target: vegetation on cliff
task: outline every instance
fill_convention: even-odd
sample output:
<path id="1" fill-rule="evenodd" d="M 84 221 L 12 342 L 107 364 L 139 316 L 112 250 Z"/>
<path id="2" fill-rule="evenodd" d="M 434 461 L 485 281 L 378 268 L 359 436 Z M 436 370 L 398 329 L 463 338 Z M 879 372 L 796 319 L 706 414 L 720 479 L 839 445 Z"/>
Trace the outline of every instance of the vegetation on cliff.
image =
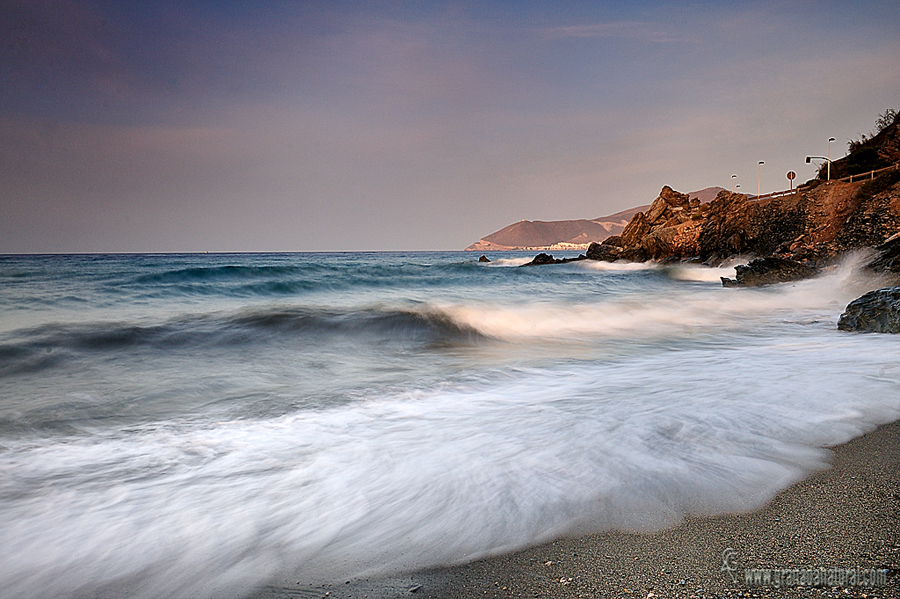
<path id="1" fill-rule="evenodd" d="M 831 179 L 838 179 L 854 175 L 858 175 L 890 166 L 900 161 L 900 137 L 897 132 L 900 127 L 900 114 L 892 107 L 879 114 L 875 121 L 875 129 L 868 135 L 862 134 L 859 139 L 850 141 L 848 145 L 848 153 L 845 157 L 832 161 L 831 168 Z M 817 176 L 819 180 L 826 180 L 828 171 L 826 162 L 820 168 Z"/>

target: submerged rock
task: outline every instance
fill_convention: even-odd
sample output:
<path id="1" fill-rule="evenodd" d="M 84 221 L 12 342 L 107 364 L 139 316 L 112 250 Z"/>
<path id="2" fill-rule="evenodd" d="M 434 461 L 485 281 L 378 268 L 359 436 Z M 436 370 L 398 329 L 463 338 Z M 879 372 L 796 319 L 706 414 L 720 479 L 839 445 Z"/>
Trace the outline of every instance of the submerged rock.
<path id="1" fill-rule="evenodd" d="M 483 254 L 479 257 L 478 262 L 483 263 L 490 263 L 491 261 Z"/>
<path id="2" fill-rule="evenodd" d="M 736 275 L 735 279 L 720 277 L 724 287 L 754 287 L 793 281 L 810 278 L 818 274 L 817 270 L 803 263 L 779 257 L 766 257 L 752 260 L 749 264 L 735 267 Z"/>
<path id="3" fill-rule="evenodd" d="M 845 331 L 891 333 L 900 333 L 900 287 L 889 287 L 867 293 L 849 304 L 846 309 L 841 315 L 838 322 L 838 328 Z"/>

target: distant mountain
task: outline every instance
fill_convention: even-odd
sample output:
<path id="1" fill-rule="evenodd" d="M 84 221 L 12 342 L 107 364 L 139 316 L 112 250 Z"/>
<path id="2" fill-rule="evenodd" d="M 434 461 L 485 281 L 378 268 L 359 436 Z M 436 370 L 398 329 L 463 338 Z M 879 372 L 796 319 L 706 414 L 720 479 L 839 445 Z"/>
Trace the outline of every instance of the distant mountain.
<path id="1" fill-rule="evenodd" d="M 573 249 L 578 250 L 586 249 L 591 242 L 599 242 L 611 236 L 620 234 L 631 219 L 637 212 L 646 210 L 650 205 L 642 205 L 606 216 L 590 219 L 555 221 L 533 221 L 523 220 L 508 226 L 485 237 L 466 248 L 466 251 L 557 250 Z M 697 198 L 704 203 L 712 200 L 722 187 L 711 187 L 689 194 L 691 198 Z"/>

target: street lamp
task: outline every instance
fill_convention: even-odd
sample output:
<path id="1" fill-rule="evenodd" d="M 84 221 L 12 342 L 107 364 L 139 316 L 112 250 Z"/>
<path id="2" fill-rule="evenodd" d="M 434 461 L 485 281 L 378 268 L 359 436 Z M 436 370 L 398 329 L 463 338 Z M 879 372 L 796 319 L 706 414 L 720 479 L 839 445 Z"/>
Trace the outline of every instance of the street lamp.
<path id="1" fill-rule="evenodd" d="M 735 180 L 737 176 L 738 175 L 734 174 L 731 176 L 732 182 L 732 193 L 736 192 L 735 191 Z"/>
<path id="2" fill-rule="evenodd" d="M 830 166 L 831 162 L 830 158 L 826 157 L 816 156 L 807 156 L 806 159 L 806 164 L 810 164 L 812 159 L 821 160 L 826 160 L 828 164 L 828 175 L 830 178 Z"/>
<path id="3" fill-rule="evenodd" d="M 758 187 L 757 200 L 759 199 L 760 195 L 760 179 L 761 167 L 764 163 L 764 161 L 759 161 L 758 164 Z"/>
<path id="4" fill-rule="evenodd" d="M 827 176 L 827 180 L 830 181 L 830 176 L 831 164 L 830 153 L 831 143 L 835 141 L 835 137 L 830 137 L 828 140 L 828 159 Z"/>

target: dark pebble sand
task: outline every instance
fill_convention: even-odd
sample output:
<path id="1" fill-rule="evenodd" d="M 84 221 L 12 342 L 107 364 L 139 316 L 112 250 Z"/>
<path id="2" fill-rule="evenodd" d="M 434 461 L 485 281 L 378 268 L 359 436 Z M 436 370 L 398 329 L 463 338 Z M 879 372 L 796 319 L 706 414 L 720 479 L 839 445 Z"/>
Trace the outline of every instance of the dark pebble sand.
<path id="1" fill-rule="evenodd" d="M 403 597 L 452 598 L 499 597 L 665 597 L 867 597 L 900 598 L 900 422 L 892 423 L 834 449 L 832 468 L 813 475 L 781 492 L 764 509 L 751 513 L 689 519 L 676 527 L 653 533 L 608 532 L 575 539 L 564 539 L 511 554 L 480 560 L 463 566 L 439 569 L 390 578 L 343 581 L 324 586 L 270 587 L 260 597 L 313 597 L 379 599 Z M 888 570 L 885 586 L 802 587 L 746 586 L 743 581 L 744 568 L 858 568 Z M 733 548 L 738 583 L 733 583 L 723 568 L 723 551 Z"/>

